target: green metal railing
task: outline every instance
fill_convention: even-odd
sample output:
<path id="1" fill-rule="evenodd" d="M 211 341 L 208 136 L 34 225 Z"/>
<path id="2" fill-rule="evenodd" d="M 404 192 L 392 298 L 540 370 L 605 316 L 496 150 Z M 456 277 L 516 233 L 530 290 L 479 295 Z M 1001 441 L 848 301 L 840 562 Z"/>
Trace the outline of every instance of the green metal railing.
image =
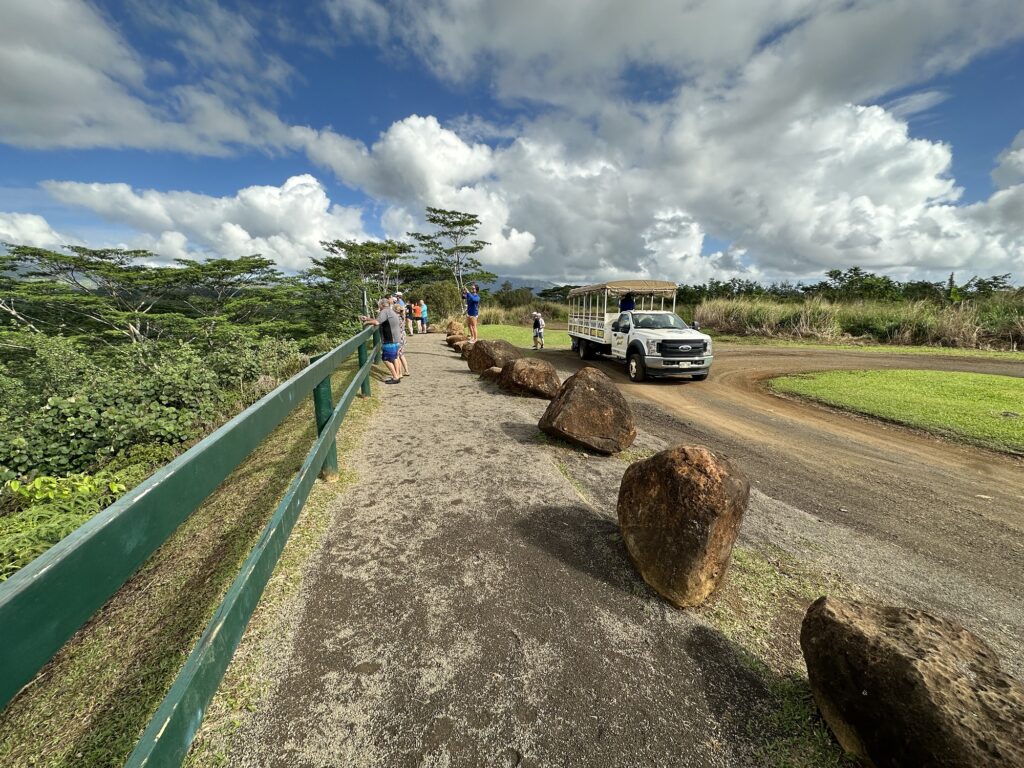
<path id="1" fill-rule="evenodd" d="M 8 703 L 86 622 L 239 464 L 312 392 L 319 435 L 256 544 L 129 759 L 127 766 L 180 766 L 275 565 L 318 473 L 328 476 L 338 473 L 335 434 L 357 392 L 370 395 L 370 370 L 380 348 L 379 332 L 369 327 L 320 358 L 180 456 L 0 585 L 0 709 Z M 336 405 L 332 403 L 330 376 L 355 351 L 360 366 Z M 375 354 L 371 357 L 367 344 L 373 339 Z"/>

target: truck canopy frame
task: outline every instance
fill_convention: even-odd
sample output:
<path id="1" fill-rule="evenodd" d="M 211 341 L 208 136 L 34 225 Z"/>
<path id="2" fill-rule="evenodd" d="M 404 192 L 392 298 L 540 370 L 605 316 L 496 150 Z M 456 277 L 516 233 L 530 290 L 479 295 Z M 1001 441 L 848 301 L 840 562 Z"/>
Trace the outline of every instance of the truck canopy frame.
<path id="1" fill-rule="evenodd" d="M 568 330 L 571 335 L 584 336 L 598 343 L 606 343 L 609 308 L 609 298 L 613 299 L 632 293 L 636 302 L 635 311 L 666 311 L 665 299 L 671 297 L 671 311 L 675 312 L 675 304 L 677 284 L 669 281 L 639 280 L 620 280 L 579 287 L 570 291 L 568 295 L 570 305 Z M 617 315 L 619 311 L 617 304 L 613 301 L 611 307 L 611 314 Z"/>

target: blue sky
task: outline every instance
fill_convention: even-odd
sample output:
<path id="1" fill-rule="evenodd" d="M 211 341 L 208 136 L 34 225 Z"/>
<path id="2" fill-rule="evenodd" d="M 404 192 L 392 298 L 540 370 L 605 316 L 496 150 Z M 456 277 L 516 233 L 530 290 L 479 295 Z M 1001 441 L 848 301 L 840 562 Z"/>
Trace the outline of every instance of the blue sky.
<path id="1" fill-rule="evenodd" d="M 68 242 L 148 248 L 168 259 L 263 252 L 291 271 L 307 266 L 322 239 L 398 236 L 420 227 L 426 205 L 474 211 L 482 217 L 488 266 L 502 274 L 564 281 L 641 276 L 691 281 L 738 276 L 759 279 L 811 279 L 828 269 L 856 264 L 899 277 L 1011 273 L 1024 280 L 1024 19 L 1018 0 L 832 1 L 659 3 L 572 2 L 553 13 L 545 2 L 324 0 L 307 4 L 191 1 L 166 6 L 153 0 L 95 3 L 60 0 L 6 0 L 0 38 L 0 240 L 55 247 Z"/>

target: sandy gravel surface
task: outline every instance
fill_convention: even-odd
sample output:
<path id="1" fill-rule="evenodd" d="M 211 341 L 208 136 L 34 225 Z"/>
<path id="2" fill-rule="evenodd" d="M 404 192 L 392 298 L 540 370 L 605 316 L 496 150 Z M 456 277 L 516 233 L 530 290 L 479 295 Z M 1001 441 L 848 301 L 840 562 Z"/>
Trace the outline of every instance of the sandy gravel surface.
<path id="1" fill-rule="evenodd" d="M 649 591 L 628 563 L 606 498 L 598 509 L 584 502 L 556 464 L 535 427 L 546 402 L 506 395 L 472 375 L 462 361 L 432 336 L 410 340 L 412 376 L 385 391 L 383 403 L 370 427 L 358 484 L 338 499 L 336 524 L 322 553 L 310 566 L 297 633 L 282 655 L 277 688 L 245 727 L 232 766 L 477 766 L 748 765 L 748 746 L 728 736 L 756 696 L 729 712 L 725 704 L 735 688 L 728 642 L 688 614 L 672 610 Z M 627 465 L 619 459 L 591 459 L 620 475 Z M 704 647 L 698 659 L 687 648 Z M 709 677 L 708 666 L 725 665 Z"/>
<path id="2" fill-rule="evenodd" d="M 535 428 L 545 402 L 508 396 L 469 373 L 464 363 L 432 337 L 411 339 L 412 377 L 386 390 L 357 467 L 361 480 L 338 498 L 334 527 L 322 552 L 309 564 L 295 635 L 280 650 L 274 692 L 243 726 L 231 766 L 754 766 L 765 737 L 757 728 L 769 695 L 737 648 L 698 613 L 673 610 L 646 587 L 628 562 L 614 520 L 615 499 L 625 460 L 600 458 L 546 443 Z M 1023 669 L 1021 507 L 1024 489 L 1020 462 L 766 395 L 757 382 L 774 371 L 895 364 L 930 368 L 931 358 L 863 360 L 834 352 L 815 358 L 786 349 L 721 353 L 708 383 L 629 385 L 618 366 L 598 362 L 621 385 L 639 416 L 638 453 L 680 442 L 700 442 L 731 455 L 749 475 L 754 491 L 740 541 L 751 548 L 776 548 L 884 598 L 930 608 L 959 619 L 992 642 L 1018 677 Z M 566 374 L 580 365 L 568 353 L 545 353 Z M 976 371 L 990 363 L 936 358 L 942 364 Z M 781 630 L 795 637 L 801 616 L 793 612 Z"/>

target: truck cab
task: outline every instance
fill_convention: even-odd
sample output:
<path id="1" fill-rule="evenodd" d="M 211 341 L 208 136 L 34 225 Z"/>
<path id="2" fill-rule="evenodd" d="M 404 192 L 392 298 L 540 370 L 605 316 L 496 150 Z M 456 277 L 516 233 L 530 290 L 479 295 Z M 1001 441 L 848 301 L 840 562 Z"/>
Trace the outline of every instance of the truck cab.
<path id="1" fill-rule="evenodd" d="M 647 311 L 634 310 L 621 313 L 611 324 L 611 357 L 626 362 L 630 380 L 639 382 L 650 376 L 686 375 L 695 380 L 706 380 L 713 359 L 711 338 L 688 325 L 674 312 L 652 310 Z"/>
<path id="2" fill-rule="evenodd" d="M 604 355 L 625 362 L 630 380 L 638 382 L 650 377 L 665 376 L 686 376 L 694 380 L 707 379 L 713 358 L 711 338 L 685 323 L 674 311 L 676 284 L 669 281 L 639 281 L 614 281 L 575 289 L 569 293 L 569 333 L 575 351 L 584 359 Z"/>

